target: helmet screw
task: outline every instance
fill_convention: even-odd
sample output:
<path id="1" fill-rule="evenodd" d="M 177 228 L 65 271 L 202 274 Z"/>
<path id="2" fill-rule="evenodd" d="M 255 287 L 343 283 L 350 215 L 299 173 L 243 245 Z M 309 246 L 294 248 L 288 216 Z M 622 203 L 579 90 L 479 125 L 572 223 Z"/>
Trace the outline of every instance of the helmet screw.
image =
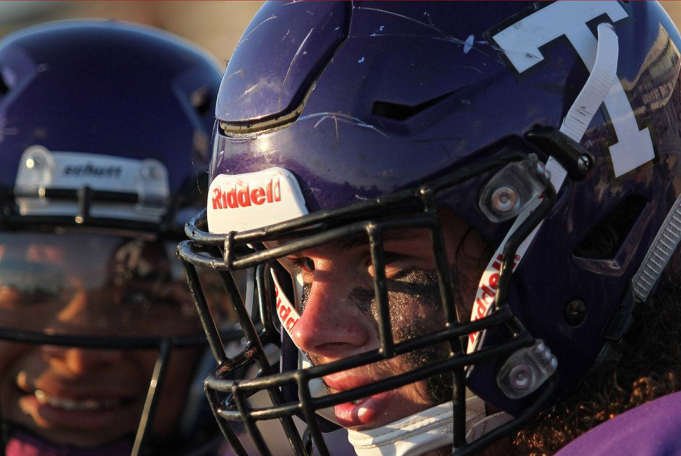
<path id="1" fill-rule="evenodd" d="M 585 174 L 590 170 L 591 166 L 591 161 L 588 155 L 584 154 L 579 157 L 578 162 L 579 163 L 577 163 L 579 171 Z"/>
<path id="2" fill-rule="evenodd" d="M 496 211 L 501 212 L 508 212 L 514 209 L 516 205 L 517 199 L 517 195 L 514 189 L 509 187 L 501 187 L 494 191 L 491 198 L 493 207 Z"/>
<path id="3" fill-rule="evenodd" d="M 160 174 L 158 170 L 153 166 L 147 166 L 142 169 L 142 175 L 144 179 L 149 180 L 157 180 L 160 178 Z"/>
<path id="4" fill-rule="evenodd" d="M 538 161 L 537 164 L 537 173 L 542 175 L 546 172 L 546 168 L 544 163 L 540 161 Z"/>
<path id="5" fill-rule="evenodd" d="M 31 169 L 38 169 L 42 167 L 44 161 L 42 157 L 38 155 L 33 155 L 28 158 L 25 163 L 26 168 Z"/>
<path id="6" fill-rule="evenodd" d="M 585 319 L 587 312 L 586 306 L 583 301 L 579 300 L 573 300 L 566 305 L 564 312 L 564 318 L 566 322 L 569 326 L 576 327 L 582 324 Z"/>
<path id="7" fill-rule="evenodd" d="M 513 368 L 510 373 L 510 382 L 512 386 L 515 390 L 524 390 L 528 388 L 531 384 L 533 375 L 531 370 L 528 366 L 524 365 L 520 365 Z"/>

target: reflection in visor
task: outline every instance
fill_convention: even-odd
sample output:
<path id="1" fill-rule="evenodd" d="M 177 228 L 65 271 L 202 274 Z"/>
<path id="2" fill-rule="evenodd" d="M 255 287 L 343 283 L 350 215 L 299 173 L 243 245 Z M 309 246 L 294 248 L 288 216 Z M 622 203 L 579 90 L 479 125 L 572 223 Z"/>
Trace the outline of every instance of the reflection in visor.
<path id="1" fill-rule="evenodd" d="M 174 256 L 175 244 L 170 242 L 151 242 L 115 236 L 84 234 L 5 233 L 0 236 L 0 320 L 4 328 L 18 330 L 43 332 L 49 334 L 64 334 L 102 336 L 144 336 L 149 337 L 182 336 L 201 333 L 201 327 L 181 269 Z"/>
<path id="2" fill-rule="evenodd" d="M 149 454 L 152 430 L 162 429 L 173 400 L 186 401 L 188 411 L 202 392 L 202 383 L 187 384 L 195 368 L 204 375 L 199 359 L 207 343 L 187 288 L 183 269 L 175 257 L 176 241 L 150 241 L 110 234 L 76 233 L 0 233 L 0 329 L 2 389 L 0 424 L 24 426 L 50 441 L 48 429 L 16 405 L 26 401 L 62 414 L 54 419 L 60 425 L 71 420 L 73 414 L 91 414 L 94 423 L 103 416 L 125 424 L 117 427 L 118 431 L 133 432 L 130 455 Z M 223 294 L 217 295 L 219 279 L 215 273 L 202 275 L 199 280 L 206 289 L 212 314 L 218 321 L 220 334 L 227 345 L 242 337 L 228 313 L 231 306 Z M 0 454 L 13 434 L 6 432 L 0 438 Z M 88 359 L 87 363 L 65 365 L 67 354 L 71 360 Z M 95 426 L 94 434 L 110 426 Z"/>

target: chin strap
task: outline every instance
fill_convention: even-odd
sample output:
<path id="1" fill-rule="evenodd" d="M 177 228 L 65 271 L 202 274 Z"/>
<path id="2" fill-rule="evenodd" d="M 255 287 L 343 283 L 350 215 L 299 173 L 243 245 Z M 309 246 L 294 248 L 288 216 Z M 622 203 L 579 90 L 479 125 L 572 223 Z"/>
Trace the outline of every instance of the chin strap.
<path id="1" fill-rule="evenodd" d="M 355 449 L 357 456 L 417 456 L 442 447 L 451 446 L 453 430 L 453 406 L 451 401 L 431 408 L 381 427 L 364 431 L 348 430 L 348 439 Z M 468 442 L 474 441 L 488 432 L 509 421 L 513 417 L 503 411 L 486 417 L 484 402 L 475 395 L 466 399 L 466 438 Z"/>

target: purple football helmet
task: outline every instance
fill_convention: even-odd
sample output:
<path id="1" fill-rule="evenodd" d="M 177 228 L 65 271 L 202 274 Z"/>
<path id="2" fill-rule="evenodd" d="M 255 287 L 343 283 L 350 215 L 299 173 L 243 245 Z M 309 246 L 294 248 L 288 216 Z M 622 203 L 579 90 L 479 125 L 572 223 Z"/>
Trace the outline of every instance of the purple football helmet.
<path id="1" fill-rule="evenodd" d="M 243 423 L 261 453 L 270 453 L 257 425 L 263 420 L 280 419 L 296 454 L 307 454 L 309 443 L 328 455 L 322 433 L 328 426 L 322 409 L 356 401 L 437 375 L 448 380 L 454 427 L 449 442 L 458 454 L 471 454 L 517 428 L 571 389 L 616 344 L 629 325 L 632 308 L 655 287 L 679 238 L 675 203 L 681 189 L 678 152 L 681 144 L 678 31 L 657 2 L 321 2 L 267 3 L 247 28 L 229 63 L 218 96 L 208 208 L 191 221 L 179 250 L 219 366 L 206 381 L 207 394 L 227 439 L 240 454 L 246 454 L 234 431 Z M 286 281 L 281 263 L 309 249 L 363 236 L 373 274 L 373 293 L 365 300 L 377 308 L 375 316 L 381 347 L 327 364 L 309 363 L 289 335 L 308 293 L 295 273 Z M 384 236 L 407 228 L 430 232 L 443 323 L 436 331 L 406 339 L 395 337 Z M 488 245 L 473 304 L 457 305 L 458 289 L 445 250 L 444 212 L 457 215 Z M 206 301 L 196 279 L 196 266 L 219 270 L 239 313 L 250 348 L 227 358 L 205 307 Z M 408 372 L 346 390 L 317 394 L 316 385 L 334 374 L 447 343 L 449 353 Z M 467 443 L 465 386 L 489 404 L 515 417 L 483 437 Z M 256 278 L 256 289 L 240 300 L 229 273 L 248 269 Z M 272 405 L 256 405 L 250 400 L 259 390 L 268 392 Z M 296 431 L 293 416 L 303 417 L 309 428 L 302 438 Z M 249 365 L 257 365 L 258 374 L 235 380 Z"/>
<path id="2" fill-rule="evenodd" d="M 136 454 L 165 452 L 154 445 L 151 432 L 163 406 L 157 399 L 164 390 L 170 361 L 178 352 L 206 353 L 205 337 L 195 313 L 191 297 L 182 298 L 184 275 L 174 253 L 186 222 L 206 201 L 205 190 L 214 107 L 221 75 L 215 60 L 198 48 L 173 35 L 151 28 L 106 21 L 69 21 L 32 27 L 12 34 L 0 41 L 0 230 L 0 314 L 3 450 L 17 426 L 43 438 L 55 442 L 29 426 L 28 412 L 10 412 L 19 400 L 29 403 L 38 416 L 45 410 L 62 423 L 79 413 L 80 426 L 95 429 L 89 417 L 107 414 L 109 422 L 97 427 L 125 427 L 125 445 Z M 44 349 L 49 346 L 53 353 L 77 347 L 103 355 L 112 351 L 151 354 L 150 372 L 139 372 L 139 383 L 100 373 L 119 385 L 117 396 L 102 387 L 90 386 L 89 392 L 73 379 L 69 391 L 60 394 L 67 380 L 42 387 L 38 374 L 23 375 L 21 385 L 7 386 L 16 380 L 7 379 L 16 362 L 8 353 Z M 203 395 L 200 387 L 197 402 L 187 393 L 187 419 L 198 424 L 197 412 L 213 421 L 209 413 L 200 412 Z M 196 444 L 222 438 L 216 428 L 210 439 L 186 425 L 182 432 Z M 127 425 L 119 420 L 123 409 L 136 411 Z M 80 310 L 73 310 L 74 295 L 83 303 Z M 189 385 L 195 373 L 185 364 Z"/>

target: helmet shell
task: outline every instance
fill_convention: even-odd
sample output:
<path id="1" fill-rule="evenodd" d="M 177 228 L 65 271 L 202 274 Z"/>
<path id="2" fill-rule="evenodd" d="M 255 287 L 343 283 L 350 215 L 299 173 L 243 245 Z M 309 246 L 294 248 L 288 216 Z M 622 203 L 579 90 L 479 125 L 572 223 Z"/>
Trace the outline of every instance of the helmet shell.
<path id="1" fill-rule="evenodd" d="M 245 34 L 228 67 L 219 95 L 217 118 L 221 131 L 215 137 L 211 175 L 252 173 L 277 166 L 290 170 L 298 179 L 309 213 L 338 208 L 417 185 L 511 149 L 537 154 L 544 162 L 549 155 L 524 137 L 535 126 L 558 128 L 588 79 L 590 66 L 569 34 L 588 30 L 596 44 L 596 26 L 602 22 L 612 22 L 620 44 L 616 84 L 621 84 L 632 114 L 626 128 L 602 105 L 579 142 L 595 159 L 591 172 L 582 182 L 568 181 L 559 188 L 558 199 L 513 276 L 509 301 L 510 309 L 535 338 L 543 339 L 558 359 L 561 395 L 588 371 L 602 351 L 633 277 L 679 191 L 680 108 L 678 31 L 656 2 L 559 2 L 560 8 L 574 8 L 569 16 L 554 14 L 540 30 L 520 27 L 524 19 L 550 11 L 553 5 L 519 2 L 437 2 L 277 3 L 266 3 Z M 471 224 L 495 248 L 509 229 L 509 223 L 491 223 L 479 209 L 478 196 L 489 175 L 481 175 L 456 187 L 441 198 L 441 203 Z M 503 409 L 518 413 L 524 402 L 507 399 L 499 390 L 495 380 L 499 362 L 475 369 L 468 382 L 477 394 Z M 625 144 L 630 132 L 649 135 L 654 157 L 622 173 L 615 170 L 614 145 Z M 566 32 L 548 40 L 535 50 L 504 48 L 494 37 L 513 26 L 519 35 L 548 36 L 554 27 L 564 27 Z M 585 242 L 600 244 L 599 228 L 620 225 L 619 241 L 597 253 L 584 248 Z M 581 300 L 587 309 L 586 318 L 576 326 L 564 319 L 567 304 Z M 481 348 L 498 343 L 507 335 L 491 330 Z M 521 71 L 515 63 L 520 54 L 539 63 Z"/>
<path id="2" fill-rule="evenodd" d="M 5 196 L 3 207 L 6 215 L 16 212 L 12 195 L 23 153 L 32 146 L 40 146 L 50 151 L 91 154 L 137 160 L 153 159 L 161 163 L 167 172 L 169 193 L 174 201 L 181 195 L 183 200 L 196 199 L 196 179 L 206 171 L 209 160 L 209 136 L 212 130 L 214 106 L 220 75 L 215 60 L 203 51 L 178 37 L 150 28 L 111 21 L 65 21 L 31 27 L 12 34 L 0 41 L 0 158 L 3 164 L 0 170 L 0 187 Z"/>

